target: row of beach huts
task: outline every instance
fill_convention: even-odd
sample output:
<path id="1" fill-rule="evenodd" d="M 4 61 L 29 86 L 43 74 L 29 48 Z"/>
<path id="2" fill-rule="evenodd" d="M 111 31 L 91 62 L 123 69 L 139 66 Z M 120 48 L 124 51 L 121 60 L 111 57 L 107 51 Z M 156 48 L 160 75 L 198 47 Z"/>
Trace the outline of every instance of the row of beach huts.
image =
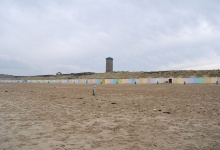
<path id="1" fill-rule="evenodd" d="M 0 80 L 1 83 L 63 83 L 82 84 L 160 84 L 165 83 L 184 84 L 216 84 L 220 83 L 220 77 L 203 77 L 201 78 L 152 78 L 126 79 L 71 79 L 53 80 Z"/>

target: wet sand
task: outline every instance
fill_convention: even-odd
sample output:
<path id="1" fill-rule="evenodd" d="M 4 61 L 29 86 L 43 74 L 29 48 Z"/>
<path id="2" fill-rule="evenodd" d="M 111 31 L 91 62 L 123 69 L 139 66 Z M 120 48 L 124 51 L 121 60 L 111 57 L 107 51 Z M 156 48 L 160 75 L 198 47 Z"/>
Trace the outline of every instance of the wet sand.
<path id="1" fill-rule="evenodd" d="M 60 149 L 73 149 L 82 150 L 86 149 L 105 150 L 122 150 L 127 149 L 136 150 L 140 149 L 147 150 L 192 150 L 196 149 L 201 150 L 220 150 L 220 85 L 216 85 L 212 84 L 208 85 L 179 85 L 171 84 L 149 85 L 144 84 L 142 85 L 96 85 L 96 96 L 92 96 L 92 89 L 93 85 L 61 84 L 6 84 L 0 83 L 0 149 L 12 150 L 16 149 L 29 150 L 49 149 L 53 150 Z"/>

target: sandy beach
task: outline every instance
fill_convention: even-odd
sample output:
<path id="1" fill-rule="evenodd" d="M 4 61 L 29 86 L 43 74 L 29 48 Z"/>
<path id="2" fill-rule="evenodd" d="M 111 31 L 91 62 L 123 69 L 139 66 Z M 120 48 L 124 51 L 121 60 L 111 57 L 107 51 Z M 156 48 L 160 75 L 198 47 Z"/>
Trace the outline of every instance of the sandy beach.
<path id="1" fill-rule="evenodd" d="M 151 85 L 147 84 L 133 85 L 129 84 L 107 85 L 96 85 L 96 96 L 92 95 L 93 84 L 37 84 L 19 83 L 15 84 L 5 83 L 0 83 L 0 150 L 7 150 L 42 150 L 52 150 L 65 149 L 70 150 L 74 149 L 81 150 L 88 150 L 92 149 L 97 150 L 164 150 L 220 150 L 220 85 L 210 84 L 183 85 L 171 84 L 167 84 Z"/>

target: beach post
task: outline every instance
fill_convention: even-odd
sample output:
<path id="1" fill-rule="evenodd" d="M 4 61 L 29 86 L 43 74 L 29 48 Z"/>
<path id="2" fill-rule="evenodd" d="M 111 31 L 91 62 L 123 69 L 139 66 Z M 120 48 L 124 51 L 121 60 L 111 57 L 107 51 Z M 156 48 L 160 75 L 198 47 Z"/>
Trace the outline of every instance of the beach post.
<path id="1" fill-rule="evenodd" d="M 93 96 L 95 96 L 96 92 L 96 85 L 94 83 L 93 88 Z"/>

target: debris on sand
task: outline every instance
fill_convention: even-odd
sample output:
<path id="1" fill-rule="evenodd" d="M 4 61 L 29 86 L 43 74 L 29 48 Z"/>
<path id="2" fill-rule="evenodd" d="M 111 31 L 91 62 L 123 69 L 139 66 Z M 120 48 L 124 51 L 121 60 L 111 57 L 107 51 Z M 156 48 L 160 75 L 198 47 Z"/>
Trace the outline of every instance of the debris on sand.
<path id="1" fill-rule="evenodd" d="M 170 112 L 164 112 L 162 113 L 170 114 Z"/>
<path id="2" fill-rule="evenodd" d="M 116 102 L 112 102 L 111 104 L 118 104 Z"/>

